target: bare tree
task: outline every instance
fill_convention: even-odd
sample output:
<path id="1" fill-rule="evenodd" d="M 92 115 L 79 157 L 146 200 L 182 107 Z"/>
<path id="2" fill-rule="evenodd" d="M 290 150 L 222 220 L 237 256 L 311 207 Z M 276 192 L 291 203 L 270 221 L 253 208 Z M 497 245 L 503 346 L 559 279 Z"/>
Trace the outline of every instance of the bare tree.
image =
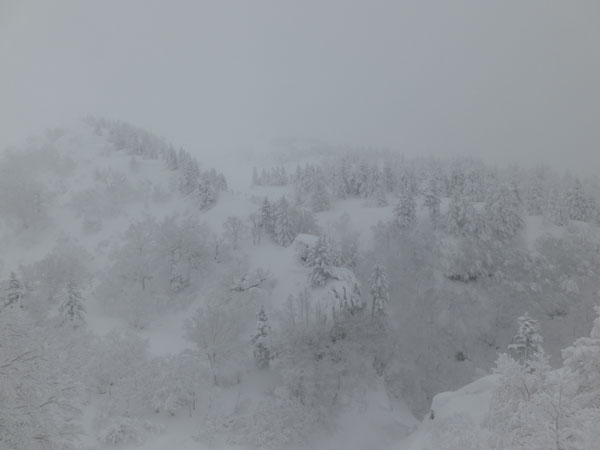
<path id="1" fill-rule="evenodd" d="M 218 386 L 220 368 L 226 361 L 234 357 L 241 347 L 240 326 L 238 326 L 239 319 L 235 308 L 228 308 L 226 303 L 218 305 L 208 305 L 197 310 L 195 314 L 186 324 L 186 337 L 195 344 L 199 352 L 207 361 L 211 372 L 214 384 Z"/>
<path id="2" fill-rule="evenodd" d="M 223 225 L 223 231 L 224 237 L 230 241 L 233 249 L 236 250 L 240 241 L 244 238 L 247 232 L 247 227 L 240 218 L 233 216 L 229 216 Z"/>

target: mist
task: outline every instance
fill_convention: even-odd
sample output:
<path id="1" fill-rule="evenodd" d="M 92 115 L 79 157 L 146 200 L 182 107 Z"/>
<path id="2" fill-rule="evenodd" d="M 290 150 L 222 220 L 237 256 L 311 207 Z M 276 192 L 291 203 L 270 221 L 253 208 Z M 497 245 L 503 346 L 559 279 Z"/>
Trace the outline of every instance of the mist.
<path id="1" fill-rule="evenodd" d="M 31 133 L 91 114 L 124 120 L 143 126 L 198 155 L 212 151 L 260 149 L 277 137 L 314 138 L 337 144 L 385 146 L 412 155 L 477 155 L 492 163 L 544 164 L 592 174 L 600 167 L 600 128 L 594 125 L 600 115 L 600 8 L 596 2 L 531 1 L 527 2 L 397 2 L 315 1 L 303 2 L 259 1 L 252 2 L 134 1 L 85 2 L 62 0 L 53 2 L 4 0 L 0 4 L 0 146 L 15 144 Z"/>
<path id="2" fill-rule="evenodd" d="M 600 131 L 600 5 L 591 1 L 307 1 L 0 0 L 0 449 L 63 450 L 227 450 L 325 450 L 597 449 L 600 441 Z"/>

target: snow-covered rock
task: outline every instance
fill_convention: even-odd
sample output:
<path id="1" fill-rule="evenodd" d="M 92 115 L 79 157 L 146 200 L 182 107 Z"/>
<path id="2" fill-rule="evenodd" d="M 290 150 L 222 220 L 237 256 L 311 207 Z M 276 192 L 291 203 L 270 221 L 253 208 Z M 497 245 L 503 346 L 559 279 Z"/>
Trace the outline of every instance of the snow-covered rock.
<path id="1" fill-rule="evenodd" d="M 490 375 L 481 378 L 455 391 L 440 393 L 434 397 L 431 410 L 416 431 L 393 448 L 397 450 L 455 450 L 486 449 L 486 441 L 487 431 L 483 426 L 494 391 L 497 386 L 499 379 L 499 375 Z"/>

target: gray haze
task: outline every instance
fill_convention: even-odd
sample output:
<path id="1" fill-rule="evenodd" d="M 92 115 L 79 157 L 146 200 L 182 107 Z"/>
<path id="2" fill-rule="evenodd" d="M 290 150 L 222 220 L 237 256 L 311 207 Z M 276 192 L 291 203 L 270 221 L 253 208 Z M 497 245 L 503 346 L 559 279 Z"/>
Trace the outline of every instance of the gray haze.
<path id="1" fill-rule="evenodd" d="M 437 1 L 168 1 L 0 0 L 0 146 L 18 142 L 26 135 L 89 113 L 122 119 L 152 130 L 197 154 L 214 149 L 251 148 L 280 136 L 313 137 L 336 143 L 370 144 L 397 148 L 408 154 L 476 154 L 496 162 L 544 163 L 590 173 L 600 169 L 600 4 L 596 1 Z"/>

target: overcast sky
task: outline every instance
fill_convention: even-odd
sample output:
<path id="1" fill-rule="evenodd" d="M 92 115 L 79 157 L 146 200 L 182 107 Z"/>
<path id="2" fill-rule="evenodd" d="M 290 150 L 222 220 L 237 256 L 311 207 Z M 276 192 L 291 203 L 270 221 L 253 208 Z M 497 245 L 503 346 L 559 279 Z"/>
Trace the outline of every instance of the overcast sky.
<path id="1" fill-rule="evenodd" d="M 326 1 L 244 0 L 237 1 L 67 0 L 0 0 L 0 146 L 21 141 L 23 136 L 63 124 L 88 113 L 125 120 L 148 129 L 200 155 L 202 151 L 254 146 L 277 137 L 317 138 L 334 143 L 369 144 L 397 148 L 408 154 L 474 154 L 496 162 L 542 162 L 577 171 L 600 172 L 600 4 L 597 0 L 491 1 Z"/>

